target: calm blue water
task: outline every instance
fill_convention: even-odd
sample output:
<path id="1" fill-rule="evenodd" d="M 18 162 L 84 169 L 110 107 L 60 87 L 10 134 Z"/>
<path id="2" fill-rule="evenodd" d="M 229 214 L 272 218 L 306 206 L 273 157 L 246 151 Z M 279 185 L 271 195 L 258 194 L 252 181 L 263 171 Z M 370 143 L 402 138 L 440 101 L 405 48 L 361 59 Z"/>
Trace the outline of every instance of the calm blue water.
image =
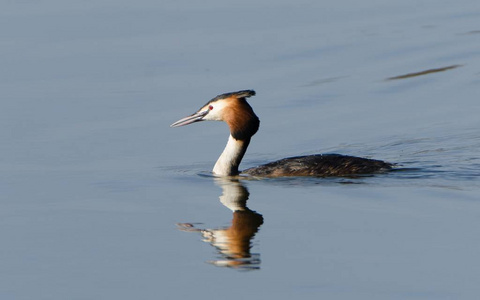
<path id="1" fill-rule="evenodd" d="M 480 212 L 480 105 L 478 99 L 480 79 L 480 7 L 476 1 L 405 1 L 393 4 L 376 1 L 321 3 L 313 1 L 245 1 L 240 4 L 212 0 L 205 3 L 142 0 L 137 2 L 100 0 L 95 2 L 21 1 L 4 3 L 0 16 L 0 88 L 2 96 L 0 114 L 0 270 L 0 299 L 208 299 L 215 298 L 338 299 L 478 299 Z M 227 125 L 211 121 L 173 129 L 168 125 L 193 112 L 218 93 L 254 88 L 258 94 L 249 101 L 262 121 L 260 130 L 254 137 L 241 167 L 245 168 L 292 155 L 320 153 L 342 153 L 396 162 L 403 171 L 358 178 L 297 178 L 231 181 L 214 179 L 209 173 L 227 141 Z"/>

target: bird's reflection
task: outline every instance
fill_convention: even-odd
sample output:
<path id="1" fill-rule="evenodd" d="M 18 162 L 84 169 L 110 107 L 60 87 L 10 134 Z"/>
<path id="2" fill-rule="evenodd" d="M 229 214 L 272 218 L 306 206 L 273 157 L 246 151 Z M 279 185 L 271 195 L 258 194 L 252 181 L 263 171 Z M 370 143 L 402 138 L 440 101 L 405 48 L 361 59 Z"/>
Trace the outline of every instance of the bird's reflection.
<path id="1" fill-rule="evenodd" d="M 249 195 L 247 188 L 239 181 L 225 178 L 216 178 L 214 182 L 222 188 L 223 193 L 220 197 L 220 202 L 234 212 L 231 226 L 227 228 L 207 229 L 196 228 L 192 223 L 181 223 L 177 224 L 180 230 L 190 232 L 200 232 L 203 237 L 203 241 L 208 242 L 218 250 L 219 258 L 208 262 L 217 266 L 228 267 L 247 270 L 260 269 L 260 254 L 250 252 L 252 245 L 252 240 L 263 222 L 263 218 L 261 214 L 251 210 L 246 205 Z"/>

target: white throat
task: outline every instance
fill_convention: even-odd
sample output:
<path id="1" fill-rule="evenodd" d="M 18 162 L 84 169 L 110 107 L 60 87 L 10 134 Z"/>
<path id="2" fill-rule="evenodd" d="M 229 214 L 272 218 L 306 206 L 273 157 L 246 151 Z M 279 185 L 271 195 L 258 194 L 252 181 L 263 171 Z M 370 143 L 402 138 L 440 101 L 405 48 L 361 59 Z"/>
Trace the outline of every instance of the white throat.
<path id="1" fill-rule="evenodd" d="M 239 174 L 238 167 L 244 155 L 249 144 L 250 140 L 236 140 L 230 135 L 226 146 L 224 150 L 217 161 L 213 169 L 213 174 L 221 176 L 230 176 Z"/>

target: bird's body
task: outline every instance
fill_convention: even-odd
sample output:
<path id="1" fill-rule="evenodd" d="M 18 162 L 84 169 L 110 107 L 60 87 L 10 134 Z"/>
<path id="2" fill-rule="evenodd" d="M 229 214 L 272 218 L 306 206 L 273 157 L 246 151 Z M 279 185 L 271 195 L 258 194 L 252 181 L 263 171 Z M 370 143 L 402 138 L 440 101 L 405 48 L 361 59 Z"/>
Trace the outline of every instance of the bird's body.
<path id="1" fill-rule="evenodd" d="M 195 113 L 172 124 L 171 127 L 183 126 L 199 121 L 210 120 L 223 121 L 227 123 L 230 129 L 230 135 L 226 147 L 214 166 L 213 173 L 218 176 L 234 176 L 240 174 L 238 168 L 252 137 L 258 130 L 260 121 L 245 98 L 255 95 L 254 90 L 245 90 L 238 92 L 223 94 L 214 98 Z M 334 176 L 349 176 L 363 174 L 369 174 L 387 171 L 393 168 L 391 164 L 383 161 L 336 154 L 319 154 L 286 158 L 260 166 L 243 170 L 242 174 L 259 177 L 308 176 L 317 176 L 321 177 Z"/>
<path id="2" fill-rule="evenodd" d="M 335 154 L 318 154 L 314 155 L 301 156 L 286 158 L 253 168 L 246 169 L 241 173 L 259 177 L 305 176 L 319 176 L 323 177 L 336 176 L 343 176 L 361 174 L 370 174 L 391 169 L 391 164 L 378 160 Z"/>

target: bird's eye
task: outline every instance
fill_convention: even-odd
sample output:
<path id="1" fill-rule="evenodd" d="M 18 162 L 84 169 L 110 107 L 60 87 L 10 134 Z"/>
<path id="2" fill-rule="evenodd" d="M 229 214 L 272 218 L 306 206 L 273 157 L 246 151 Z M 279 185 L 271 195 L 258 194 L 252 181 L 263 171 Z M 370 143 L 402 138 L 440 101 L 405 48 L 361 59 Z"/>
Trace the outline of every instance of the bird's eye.
<path id="1" fill-rule="evenodd" d="M 213 110 L 213 106 L 211 104 L 209 107 L 209 110 Z"/>

